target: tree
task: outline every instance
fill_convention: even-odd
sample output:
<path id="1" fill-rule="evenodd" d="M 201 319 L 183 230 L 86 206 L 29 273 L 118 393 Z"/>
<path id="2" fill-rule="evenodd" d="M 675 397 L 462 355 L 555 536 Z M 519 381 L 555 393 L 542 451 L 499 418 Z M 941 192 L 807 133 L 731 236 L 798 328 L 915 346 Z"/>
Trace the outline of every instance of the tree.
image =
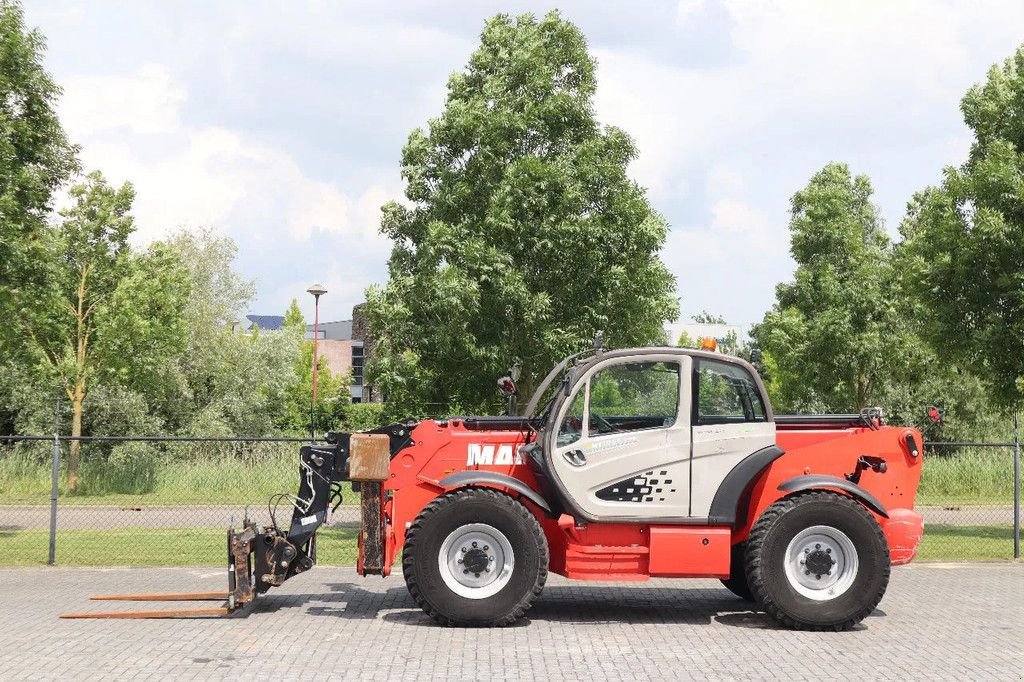
<path id="1" fill-rule="evenodd" d="M 242 313 L 255 295 L 255 283 L 236 274 L 233 267 L 238 247 L 231 238 L 216 235 L 211 229 L 202 228 L 195 230 L 180 230 L 165 240 L 167 246 L 187 269 L 190 293 L 184 312 L 187 333 L 185 353 L 170 359 L 164 376 L 169 380 L 163 387 L 154 386 L 147 393 L 162 404 L 155 406 L 165 413 L 172 429 L 185 428 L 201 412 L 224 397 L 225 381 L 234 385 L 233 375 L 249 362 L 238 359 L 236 354 L 247 350 L 246 345 L 232 338 Z M 260 377 L 248 377 L 257 381 Z"/>
<path id="2" fill-rule="evenodd" d="M 883 230 L 877 208 L 873 205 L 871 183 L 866 176 L 852 177 L 846 164 L 830 163 L 812 177 L 807 187 L 793 195 L 791 206 L 791 253 L 797 264 L 793 282 L 777 285 L 777 302 L 753 332 L 755 341 L 772 363 L 772 375 L 777 395 L 787 408 L 842 410 L 859 410 L 876 403 L 905 345 L 897 312 L 898 297 L 892 274 L 890 242 Z"/>
<path id="3" fill-rule="evenodd" d="M 190 230 L 182 229 L 165 241 L 175 251 L 188 270 L 191 284 L 191 292 L 186 310 L 189 323 L 189 333 L 196 336 L 204 336 L 216 329 L 230 328 L 239 323 L 239 316 L 251 302 L 256 292 L 255 282 L 241 277 L 233 268 L 238 250 L 236 243 L 229 237 L 216 235 L 209 227 Z"/>
<path id="4" fill-rule="evenodd" d="M 909 288 L 921 304 L 927 335 L 938 354 L 947 362 L 955 362 L 983 378 L 1000 404 L 1018 409 L 1024 401 L 1024 198 L 1024 45 L 1000 67 L 993 66 L 985 83 L 973 86 L 960 102 L 965 121 L 975 136 L 968 159 L 960 168 L 946 168 L 943 183 L 915 195 L 900 229 L 905 241 L 899 252 Z"/>
<path id="5" fill-rule="evenodd" d="M 191 294 L 184 312 L 188 330 L 185 352 L 169 360 L 164 375 L 175 379 L 166 385 L 166 397 L 155 406 L 163 412 L 172 428 L 193 434 L 260 435 L 276 431 L 281 427 L 291 391 L 298 380 L 295 370 L 304 328 L 272 332 L 239 333 L 238 324 L 241 313 L 250 304 L 255 292 L 255 283 L 240 276 L 233 268 L 238 248 L 232 239 L 203 229 L 194 231 L 181 231 L 167 240 L 167 245 L 188 268 Z M 148 394 L 155 398 L 155 389 Z"/>
<path id="6" fill-rule="evenodd" d="M 46 274 L 40 286 L 16 292 L 17 322 L 28 350 L 44 370 L 59 381 L 72 405 L 72 436 L 81 436 L 84 403 L 95 380 L 131 386 L 143 386 L 158 377 L 163 358 L 180 352 L 184 344 L 183 311 L 188 294 L 188 277 L 174 253 L 159 243 L 144 253 L 135 256 L 127 242 L 135 227 L 130 212 L 134 192 L 130 184 L 112 188 L 97 171 L 69 190 L 73 206 L 61 212 L 61 225 L 45 232 L 46 249 L 36 266 Z M 74 492 L 78 480 L 80 441 L 71 441 L 67 487 Z"/>
<path id="7" fill-rule="evenodd" d="M 663 342 L 662 322 L 675 317 L 674 280 L 657 256 L 666 236 L 667 224 L 651 207 L 642 188 L 628 178 L 626 167 L 637 154 L 633 141 L 618 128 L 601 126 L 594 118 L 595 65 L 579 29 L 553 12 L 540 19 L 499 15 L 489 20 L 466 68 L 450 76 L 445 111 L 424 129 L 413 130 L 402 153 L 402 169 L 408 206 L 392 202 L 384 207 L 381 231 L 394 241 L 387 286 L 368 291 L 367 314 L 377 345 L 367 373 L 388 401 L 409 412 L 446 411 L 457 406 L 484 411 L 501 409 L 502 400 L 493 383 L 515 361 L 521 365 L 520 391 L 527 395 L 557 360 L 588 345 L 600 329 L 611 347 Z"/>
<path id="8" fill-rule="evenodd" d="M 284 315 L 283 326 L 286 328 L 298 330 L 304 336 L 306 329 L 306 324 L 302 313 L 294 297 Z"/>
<path id="9" fill-rule="evenodd" d="M 0 97 L 0 315 L 9 320 L 12 316 L 13 293 L 40 281 L 40 270 L 30 265 L 41 258 L 42 236 L 54 193 L 76 168 L 76 148 L 68 142 L 55 111 L 60 90 L 43 67 L 44 37 L 36 30 L 26 31 L 21 4 L 10 0 L 0 0 Z M 0 325 L 0 353 L 8 354 L 13 348 L 4 347 L 5 332 L 18 333 L 13 325 Z"/>
<path id="10" fill-rule="evenodd" d="M 724 337 L 715 338 L 718 351 L 724 354 L 731 355 L 737 355 L 740 351 L 739 339 L 737 333 L 733 330 L 729 330 Z M 723 316 L 713 314 L 703 309 L 701 312 L 691 318 L 693 322 L 701 324 L 723 325 L 727 325 L 728 323 Z M 698 338 L 692 347 L 699 348 L 705 339 Z"/>
<path id="11" fill-rule="evenodd" d="M 719 324 L 723 325 L 727 324 L 725 318 L 719 315 L 714 315 L 706 310 L 702 310 L 701 312 L 691 318 L 693 322 L 707 324 Z"/>
<path id="12" fill-rule="evenodd" d="M 317 362 L 318 384 L 316 405 L 312 405 L 313 347 L 312 339 L 302 342 L 293 362 L 293 370 L 296 379 L 288 389 L 286 402 L 282 417 L 282 425 L 286 428 L 295 431 L 309 430 L 311 423 L 314 430 L 319 431 L 335 428 L 344 420 L 346 407 L 351 401 L 349 390 L 350 381 L 348 375 L 333 375 L 324 356 L 320 355 Z M 283 327 L 286 332 L 293 333 L 301 340 L 306 331 L 306 323 L 296 300 L 292 299 L 290 306 L 286 311 Z"/>

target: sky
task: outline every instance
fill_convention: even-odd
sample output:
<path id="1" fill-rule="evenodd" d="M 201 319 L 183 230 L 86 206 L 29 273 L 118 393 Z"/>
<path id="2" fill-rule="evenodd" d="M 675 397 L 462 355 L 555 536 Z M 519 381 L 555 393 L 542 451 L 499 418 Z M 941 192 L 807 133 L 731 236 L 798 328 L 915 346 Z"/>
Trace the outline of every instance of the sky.
<path id="1" fill-rule="evenodd" d="M 26 20 L 47 36 L 46 66 L 64 90 L 59 112 L 87 170 L 99 169 L 111 180 L 136 186 L 137 242 L 142 245 L 180 229 L 204 226 L 237 241 L 237 271 L 256 281 L 258 294 L 248 313 L 282 314 L 293 297 L 312 321 L 311 283 L 322 282 L 329 291 L 321 300 L 321 320 L 347 319 L 368 285 L 385 283 L 390 243 L 377 233 L 379 206 L 402 195 L 399 156 L 409 133 L 443 111 L 447 76 L 465 65 L 487 17 L 500 12 L 543 14 L 555 8 L 582 29 L 598 65 L 595 107 L 599 122 L 620 127 L 636 140 L 640 154 L 629 170 L 672 227 L 661 256 L 677 278 L 683 320 L 705 309 L 744 326 L 760 320 L 773 303 L 775 285 L 793 275 L 787 232 L 789 199 L 824 164 L 838 160 L 872 179 L 886 227 L 894 236 L 912 193 L 940 180 L 943 167 L 962 163 L 972 140 L 958 110 L 962 94 L 1024 41 L 1024 2 L 936 2 L 760 2 L 685 0 L 678 2 L 332 2 L 25 0 Z"/>

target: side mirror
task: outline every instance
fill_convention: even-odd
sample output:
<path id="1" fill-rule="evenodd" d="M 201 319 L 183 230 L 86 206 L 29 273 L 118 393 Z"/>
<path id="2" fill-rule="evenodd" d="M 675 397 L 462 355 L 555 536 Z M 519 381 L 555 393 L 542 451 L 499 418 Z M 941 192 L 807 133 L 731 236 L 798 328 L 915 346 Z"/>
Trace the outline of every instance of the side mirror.
<path id="1" fill-rule="evenodd" d="M 513 397 L 518 395 L 518 389 L 514 381 L 511 376 L 504 376 L 498 379 L 497 384 L 500 391 L 505 395 L 509 397 Z"/>
<path id="2" fill-rule="evenodd" d="M 935 406 L 929 406 L 926 410 L 927 415 L 932 422 L 936 424 L 942 424 L 944 416 L 943 410 Z"/>

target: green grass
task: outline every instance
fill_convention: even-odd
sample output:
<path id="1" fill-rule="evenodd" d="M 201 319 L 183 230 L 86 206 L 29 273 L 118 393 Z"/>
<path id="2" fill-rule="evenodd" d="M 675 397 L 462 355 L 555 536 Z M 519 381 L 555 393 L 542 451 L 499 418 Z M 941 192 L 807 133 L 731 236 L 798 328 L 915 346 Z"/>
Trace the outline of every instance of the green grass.
<path id="1" fill-rule="evenodd" d="M 1013 559 L 1013 529 L 1011 525 L 967 526 L 933 525 L 928 524 L 916 560 L 931 561 L 963 561 L 1009 559 Z"/>
<path id="2" fill-rule="evenodd" d="M 176 449 L 145 467 L 127 469 L 99 459 L 84 459 L 79 490 L 73 495 L 66 490 L 66 471 L 61 473 L 60 498 L 64 504 L 148 505 L 210 504 L 261 505 L 270 495 L 279 492 L 297 492 L 299 481 L 297 462 L 298 444 L 264 444 L 244 450 L 236 450 L 229 444 L 175 444 Z M 950 456 L 925 455 L 917 501 L 918 505 L 1008 504 L 1012 502 L 1012 454 L 1007 450 L 987 450 L 977 449 Z M 0 504 L 47 504 L 50 496 L 51 475 L 46 448 L 50 445 L 37 443 L 20 449 L 0 449 Z M 353 502 L 356 496 L 346 495 L 346 501 Z"/>
<path id="3" fill-rule="evenodd" d="M 62 467 L 59 486 L 61 504 L 134 505 L 219 504 L 248 505 L 263 505 L 271 494 L 282 492 L 297 493 L 299 484 L 297 444 L 276 445 L 272 448 L 264 448 L 256 455 L 242 456 L 212 453 L 208 458 L 192 457 L 178 461 L 159 461 L 145 473 L 144 480 L 132 479 L 116 466 L 106 462 L 83 462 L 79 488 L 73 495 L 67 491 L 66 472 Z M 39 454 L 7 453 L 0 452 L 0 504 L 48 504 L 51 492 L 51 470 L 49 464 L 38 459 Z M 355 495 L 345 495 L 346 503 L 355 503 Z"/>
<path id="4" fill-rule="evenodd" d="M 56 540 L 56 560 L 58 566 L 175 566 L 226 565 L 226 531 L 201 529 L 118 529 L 114 530 L 77 530 L 59 531 Z M 15 531 L 0 531 L 0 544 L 5 550 L 0 556 L 0 566 L 37 566 L 46 564 L 48 555 L 48 532 L 44 530 L 19 530 Z M 354 565 L 357 557 L 357 529 L 324 529 L 318 532 L 317 560 L 321 565 Z"/>
<path id="5" fill-rule="evenodd" d="M 1007 504 L 1013 501 L 1013 467 L 1012 454 L 1007 450 L 988 450 L 984 451 L 970 451 L 954 456 L 925 456 L 917 501 L 918 505 L 969 504 Z"/>

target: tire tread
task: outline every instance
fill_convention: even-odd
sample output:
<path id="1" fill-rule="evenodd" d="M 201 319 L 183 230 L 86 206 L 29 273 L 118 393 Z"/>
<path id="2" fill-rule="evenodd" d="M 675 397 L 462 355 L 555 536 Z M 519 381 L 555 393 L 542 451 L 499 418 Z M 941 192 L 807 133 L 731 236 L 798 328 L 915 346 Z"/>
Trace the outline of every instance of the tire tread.
<path id="1" fill-rule="evenodd" d="M 510 625 L 521 619 L 532 605 L 534 599 L 542 593 L 547 578 L 549 558 L 547 541 L 535 516 L 521 503 L 506 494 L 494 489 L 479 487 L 464 487 L 437 497 L 425 506 L 407 531 L 403 551 L 403 572 L 407 587 L 416 604 L 436 622 L 447 627 L 464 626 L 468 624 L 439 613 L 425 598 L 418 582 L 413 558 L 418 537 L 424 532 L 424 526 L 435 515 L 448 506 L 462 503 L 470 499 L 487 499 L 490 505 L 502 507 L 523 519 L 531 528 L 533 536 L 537 544 L 538 556 L 537 578 L 532 588 L 528 590 L 509 613 L 486 622 L 472 624 L 481 627 L 502 627 Z"/>
<path id="2" fill-rule="evenodd" d="M 889 580 L 891 570 L 887 555 L 884 564 L 884 574 L 877 594 L 871 596 L 855 614 L 840 623 L 823 625 L 795 618 L 785 612 L 772 600 L 765 583 L 765 572 L 771 568 L 766 567 L 763 552 L 765 537 L 782 516 L 801 505 L 815 503 L 840 504 L 855 508 L 869 520 L 877 541 L 887 549 L 888 545 L 881 527 L 861 504 L 846 495 L 827 491 L 813 490 L 790 496 L 778 501 L 767 508 L 752 527 L 748 541 L 745 565 L 748 584 L 757 602 L 773 618 L 781 624 L 792 629 L 811 631 L 847 631 L 859 623 L 875 609 L 883 596 Z"/>

